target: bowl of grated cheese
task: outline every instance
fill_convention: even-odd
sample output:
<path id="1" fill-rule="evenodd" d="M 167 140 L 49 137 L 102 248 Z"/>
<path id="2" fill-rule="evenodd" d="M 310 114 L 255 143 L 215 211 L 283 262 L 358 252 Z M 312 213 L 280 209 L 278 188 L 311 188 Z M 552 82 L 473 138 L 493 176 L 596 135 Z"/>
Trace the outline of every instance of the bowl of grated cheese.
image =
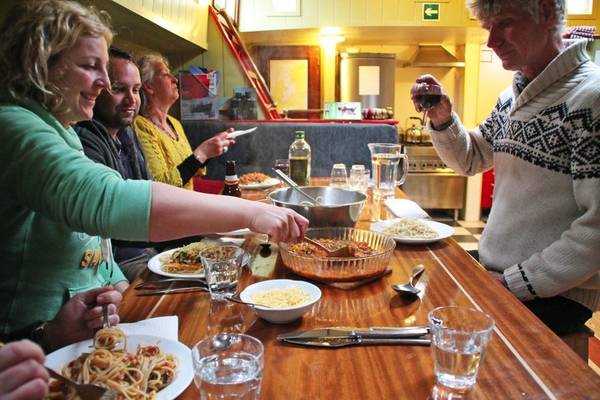
<path id="1" fill-rule="evenodd" d="M 245 288 L 240 294 L 240 300 L 258 304 L 254 309 L 259 317 L 273 323 L 288 323 L 301 317 L 321 298 L 321 292 L 319 288 L 313 284 L 304 281 L 284 279 L 274 279 L 255 283 Z M 269 307 L 261 307 L 260 304 L 265 305 Z"/>

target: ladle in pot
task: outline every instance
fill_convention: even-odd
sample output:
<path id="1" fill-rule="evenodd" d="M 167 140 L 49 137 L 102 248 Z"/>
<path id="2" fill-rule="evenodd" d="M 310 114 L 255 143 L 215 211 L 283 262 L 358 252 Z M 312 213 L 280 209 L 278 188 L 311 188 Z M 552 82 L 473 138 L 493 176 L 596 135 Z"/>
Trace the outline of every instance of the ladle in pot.
<path id="1" fill-rule="evenodd" d="M 316 199 L 309 195 L 301 189 L 299 187 L 289 176 L 279 169 L 273 167 L 273 170 L 287 185 L 310 201 L 310 206 L 315 206 L 320 205 L 320 200 Z"/>

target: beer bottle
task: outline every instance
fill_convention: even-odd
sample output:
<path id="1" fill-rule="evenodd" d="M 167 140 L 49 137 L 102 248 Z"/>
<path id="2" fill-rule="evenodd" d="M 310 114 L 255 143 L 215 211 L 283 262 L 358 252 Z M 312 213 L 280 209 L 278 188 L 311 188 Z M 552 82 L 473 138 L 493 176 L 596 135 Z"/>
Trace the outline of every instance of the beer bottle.
<path id="1" fill-rule="evenodd" d="M 300 186 L 305 186 L 309 185 L 311 164 L 311 150 L 310 146 L 305 139 L 305 131 L 296 131 L 294 141 L 289 148 L 289 170 L 291 179 Z"/>
<path id="2" fill-rule="evenodd" d="M 229 160 L 227 162 L 226 160 L 225 180 L 223 192 L 222 194 L 228 196 L 241 197 L 241 191 L 239 187 L 239 180 L 236 171 L 236 166 L 235 161 Z"/>

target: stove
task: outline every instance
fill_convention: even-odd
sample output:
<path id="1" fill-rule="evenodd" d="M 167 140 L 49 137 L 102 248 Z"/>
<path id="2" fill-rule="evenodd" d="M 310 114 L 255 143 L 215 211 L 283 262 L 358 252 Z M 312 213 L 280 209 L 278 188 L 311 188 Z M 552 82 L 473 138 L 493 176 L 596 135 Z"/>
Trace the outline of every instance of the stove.
<path id="1" fill-rule="evenodd" d="M 405 146 L 405 151 L 408 157 L 409 169 L 406 180 L 401 189 L 424 209 L 445 209 L 454 210 L 454 219 L 458 219 L 459 213 L 464 207 L 466 184 L 466 178 L 456 173 L 444 163 L 438 155 L 434 147 L 430 145 L 420 145 L 410 144 Z"/>

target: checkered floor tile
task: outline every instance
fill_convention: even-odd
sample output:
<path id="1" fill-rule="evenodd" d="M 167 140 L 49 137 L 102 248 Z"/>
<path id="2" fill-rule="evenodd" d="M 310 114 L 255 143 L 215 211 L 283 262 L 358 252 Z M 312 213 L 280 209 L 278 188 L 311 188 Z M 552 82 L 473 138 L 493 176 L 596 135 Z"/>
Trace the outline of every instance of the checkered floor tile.
<path id="1" fill-rule="evenodd" d="M 463 249 L 467 251 L 478 250 L 478 246 L 485 223 L 484 221 L 464 221 L 460 220 L 456 221 L 450 221 L 446 219 L 440 219 L 439 222 L 452 226 L 455 230 L 453 237 Z"/>

